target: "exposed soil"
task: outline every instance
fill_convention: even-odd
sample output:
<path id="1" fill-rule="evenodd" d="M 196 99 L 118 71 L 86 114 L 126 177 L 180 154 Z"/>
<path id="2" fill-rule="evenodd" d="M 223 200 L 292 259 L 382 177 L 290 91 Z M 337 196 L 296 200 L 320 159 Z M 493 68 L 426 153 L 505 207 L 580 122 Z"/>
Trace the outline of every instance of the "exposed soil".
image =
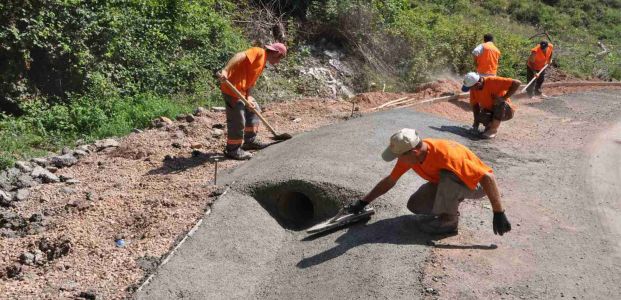
<path id="1" fill-rule="evenodd" d="M 120 139 L 120 147 L 89 155 L 73 167 L 60 169 L 57 175 L 69 175 L 81 182 L 72 186 L 62 183 L 40 185 L 32 189 L 29 200 L 20 202 L 9 210 L 28 220 L 34 213 L 43 216 L 43 229 L 20 236 L 0 236 L 0 293 L 7 299 L 28 298 L 69 299 L 89 290 L 106 299 L 126 298 L 154 266 L 196 222 L 215 199 L 214 170 L 214 159 L 220 156 L 225 143 L 225 136 L 212 137 L 212 126 L 225 123 L 224 113 L 209 112 L 196 117 L 195 121 L 189 123 L 185 121 L 163 127 L 129 135 Z M 274 103 L 264 107 L 266 118 L 281 132 L 297 133 L 348 119 L 352 116 L 352 102 L 315 99 L 303 99 L 293 102 Z M 413 94 L 381 93 L 377 92 L 361 94 L 353 98 L 357 111 L 365 112 L 385 102 L 407 96 L 422 99 L 440 96 L 458 91 L 460 84 L 455 82 L 432 83 Z M 67 254 L 57 255 L 41 264 L 26 265 L 20 263 L 20 256 L 25 252 L 40 247 L 42 240 L 47 240 L 53 245 L 69 245 Z M 468 123 L 471 117 L 465 101 L 456 101 L 421 106 L 416 109 Z M 450 250 L 438 250 L 435 255 L 438 261 L 451 261 Z M 219 170 L 236 167 L 240 162 L 225 160 L 218 163 Z M 550 95 L 575 91 L 570 88 L 560 88 L 544 91 Z M 515 136 L 531 137 L 526 123 L 524 129 L 511 133 Z M 270 134 L 263 127 L 260 137 L 267 140 Z M 115 243 L 120 238 L 126 243 L 119 248 Z M 428 274 L 436 274 L 439 270 L 432 266 Z M 199 155 L 192 155 L 193 147 L 200 151 Z M 467 239 L 470 232 L 456 238 Z M 521 141 L 515 139 L 514 145 L 518 148 Z M 538 100 L 530 100 L 521 104 L 533 103 Z M 453 269 L 454 274 L 463 271 Z"/>

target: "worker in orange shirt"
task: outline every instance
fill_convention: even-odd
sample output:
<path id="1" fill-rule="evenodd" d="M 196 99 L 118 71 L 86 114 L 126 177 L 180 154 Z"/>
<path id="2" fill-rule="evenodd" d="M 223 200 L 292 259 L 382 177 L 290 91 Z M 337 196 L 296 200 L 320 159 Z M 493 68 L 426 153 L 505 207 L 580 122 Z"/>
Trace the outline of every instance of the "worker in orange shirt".
<path id="1" fill-rule="evenodd" d="M 479 124 L 484 124 L 485 130 L 480 137 L 489 139 L 495 137 L 501 122 L 509 120 L 513 118 L 515 110 L 509 97 L 515 93 L 521 84 L 521 82 L 510 78 L 496 77 L 484 77 L 474 72 L 469 72 L 464 78 L 462 89 L 463 93 L 470 91 L 470 102 L 474 117 L 473 130 L 478 133 Z"/>
<path id="2" fill-rule="evenodd" d="M 287 47 L 281 43 L 275 43 L 265 46 L 264 48 L 254 47 L 234 55 L 217 75 L 221 81 L 228 79 L 246 98 L 252 107 L 259 112 L 261 111 L 259 106 L 252 95 L 252 91 L 258 78 L 262 74 L 267 62 L 273 65 L 277 64 L 287 54 Z M 243 102 L 239 100 L 234 92 L 222 81 L 221 89 L 225 101 L 228 133 L 225 154 L 227 157 L 238 160 L 246 160 L 251 158 L 253 155 L 245 150 L 257 150 L 265 148 L 269 145 L 258 141 L 257 136 L 260 120 L 256 114 L 251 110 L 246 108 Z"/>
<path id="3" fill-rule="evenodd" d="M 541 70 L 547 65 L 551 63 L 552 56 L 553 52 L 553 45 L 545 41 L 541 41 L 537 46 L 533 48 L 527 62 L 527 81 L 530 82 L 537 74 Z M 544 70 L 539 75 L 535 82 L 528 87 L 527 92 L 530 97 L 537 96 L 544 96 L 541 91 L 541 87 L 545 79 L 545 74 L 546 70 Z"/>
<path id="4" fill-rule="evenodd" d="M 474 153 L 464 146 L 454 141 L 438 139 L 420 139 L 415 129 L 404 128 L 391 136 L 389 145 L 381 157 L 386 161 L 398 160 L 391 173 L 380 181 L 365 197 L 346 206 L 346 210 L 350 213 L 360 213 L 366 205 L 392 189 L 402 175 L 411 169 L 428 182 L 422 185 L 418 189 L 410 198 L 406 207 L 415 214 L 432 215 L 425 220 L 419 220 L 419 229 L 432 234 L 457 233 L 459 217 L 458 205 L 465 199 L 478 199 L 487 195 L 491 203 L 493 211 L 493 233 L 502 235 L 511 230 L 511 226 L 506 216 L 501 202 L 500 195 L 492 169 L 480 160 Z"/>
<path id="5" fill-rule="evenodd" d="M 477 67 L 477 73 L 482 76 L 496 76 L 498 67 L 498 63 L 501 56 L 501 53 L 498 48 L 494 45 L 493 40 L 493 36 L 490 34 L 485 34 L 483 38 L 484 43 L 480 44 L 474 49 L 472 53 L 474 57 L 475 63 Z"/>

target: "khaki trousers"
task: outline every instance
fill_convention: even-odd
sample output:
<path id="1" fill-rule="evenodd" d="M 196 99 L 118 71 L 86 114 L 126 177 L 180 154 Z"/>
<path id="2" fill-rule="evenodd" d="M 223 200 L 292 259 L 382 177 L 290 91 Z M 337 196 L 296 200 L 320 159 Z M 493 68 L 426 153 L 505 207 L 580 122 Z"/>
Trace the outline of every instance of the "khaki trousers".
<path id="1" fill-rule="evenodd" d="M 418 214 L 445 215 L 458 216 L 458 207 L 461 201 L 465 199 L 478 199 L 485 196 L 485 192 L 480 184 L 473 190 L 469 189 L 455 174 L 449 171 L 443 170 L 440 173 L 440 179 L 438 184 L 428 182 L 422 185 L 410 198 L 407 205 L 408 209 L 412 212 Z"/>

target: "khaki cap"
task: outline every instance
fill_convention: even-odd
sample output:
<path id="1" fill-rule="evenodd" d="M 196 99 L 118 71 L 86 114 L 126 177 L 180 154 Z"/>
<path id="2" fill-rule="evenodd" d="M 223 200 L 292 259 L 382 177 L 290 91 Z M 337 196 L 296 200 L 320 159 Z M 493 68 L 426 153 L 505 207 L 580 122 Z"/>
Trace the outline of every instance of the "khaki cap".
<path id="1" fill-rule="evenodd" d="M 383 160 L 387 161 L 391 161 L 414 148 L 419 144 L 421 140 L 416 130 L 408 128 L 403 128 L 398 132 L 392 135 L 390 139 L 390 145 L 386 148 L 382 154 Z"/>

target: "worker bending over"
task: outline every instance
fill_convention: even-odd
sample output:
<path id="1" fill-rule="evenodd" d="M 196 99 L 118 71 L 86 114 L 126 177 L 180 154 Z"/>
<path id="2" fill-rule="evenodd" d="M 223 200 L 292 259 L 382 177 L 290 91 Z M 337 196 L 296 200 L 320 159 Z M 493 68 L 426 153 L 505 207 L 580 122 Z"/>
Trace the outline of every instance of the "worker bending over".
<path id="1" fill-rule="evenodd" d="M 221 87 L 226 107 L 226 113 L 228 134 L 225 155 L 230 158 L 240 160 L 250 159 L 253 155 L 245 150 L 256 150 L 265 148 L 269 145 L 258 141 L 257 136 L 260 120 L 255 112 L 251 109 L 245 107 L 243 101 L 240 101 L 234 91 L 229 88 L 224 81 L 229 80 L 236 88 L 248 101 L 253 109 L 260 112 L 260 108 L 252 95 L 252 91 L 258 78 L 262 74 L 267 62 L 273 65 L 277 64 L 286 55 L 287 51 L 286 47 L 280 43 L 276 43 L 265 46 L 264 48 L 254 47 L 242 52 L 235 54 L 226 65 L 217 75 L 222 82 Z"/>
<path id="2" fill-rule="evenodd" d="M 515 110 L 511 102 L 510 98 L 517 90 L 522 82 L 510 78 L 496 77 L 484 77 L 474 72 L 469 72 L 464 78 L 462 89 L 463 92 L 470 92 L 470 102 L 474 117 L 473 130 L 478 133 L 480 123 L 486 128 L 480 137 L 490 139 L 495 137 L 501 122 L 509 120 L 513 118 Z"/>
<path id="3" fill-rule="evenodd" d="M 391 136 L 389 145 L 381 157 L 386 161 L 398 160 L 392 172 L 378 183 L 365 197 L 346 206 L 346 210 L 351 213 L 360 213 L 366 205 L 387 192 L 394 186 L 402 175 L 411 169 L 428 182 L 422 185 L 418 189 L 410 198 L 406 207 L 415 214 L 433 215 L 433 217 L 419 223 L 420 229 L 427 233 L 436 234 L 457 233 L 459 217 L 459 203 L 465 199 L 477 199 L 487 195 L 491 203 L 493 211 L 493 233 L 502 235 L 511 230 L 511 226 L 506 216 L 501 202 L 500 195 L 492 169 L 483 163 L 474 153 L 464 146 L 454 141 L 438 139 L 420 139 L 415 129 L 404 128 Z"/>

